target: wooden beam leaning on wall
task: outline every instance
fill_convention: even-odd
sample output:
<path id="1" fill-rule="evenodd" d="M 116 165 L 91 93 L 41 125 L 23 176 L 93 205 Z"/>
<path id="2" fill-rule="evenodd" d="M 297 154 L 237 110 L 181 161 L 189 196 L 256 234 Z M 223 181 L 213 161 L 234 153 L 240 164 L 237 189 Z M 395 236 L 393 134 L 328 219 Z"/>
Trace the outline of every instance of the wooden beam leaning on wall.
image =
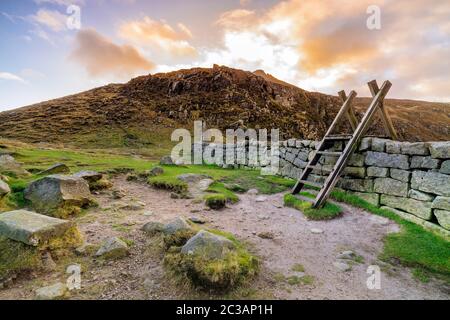
<path id="1" fill-rule="evenodd" d="M 378 112 L 382 120 L 385 130 L 386 134 L 392 139 L 394 140 L 398 140 L 398 136 L 394 127 L 393 126 L 392 121 L 387 111 L 383 102 L 379 102 Z M 380 90 L 376 80 L 373 80 L 368 83 L 368 85 L 372 95 L 372 97 L 375 97 L 379 91 Z"/>

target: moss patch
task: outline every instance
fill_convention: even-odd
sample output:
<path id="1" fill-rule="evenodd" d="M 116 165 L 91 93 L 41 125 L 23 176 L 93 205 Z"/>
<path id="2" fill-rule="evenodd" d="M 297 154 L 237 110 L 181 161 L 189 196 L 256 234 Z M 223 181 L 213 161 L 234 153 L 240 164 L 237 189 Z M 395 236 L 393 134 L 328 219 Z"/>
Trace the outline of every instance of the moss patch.
<path id="1" fill-rule="evenodd" d="M 41 252 L 38 248 L 26 245 L 20 242 L 14 241 L 0 236 L 0 281 L 5 279 L 13 275 L 24 272 L 38 270 L 42 268 Z"/>
<path id="2" fill-rule="evenodd" d="M 175 177 L 171 176 L 158 176 L 154 177 L 150 177 L 147 182 L 152 186 L 159 189 L 163 189 L 175 192 L 181 194 L 187 193 L 188 189 L 188 185 L 184 182 L 179 180 Z"/>
<path id="3" fill-rule="evenodd" d="M 338 206 L 327 202 L 324 207 L 317 209 L 312 208 L 312 204 L 309 202 L 301 200 L 291 194 L 286 194 L 284 197 L 284 205 L 290 207 L 291 207 L 303 212 L 303 213 L 308 219 L 315 220 L 327 220 L 332 219 L 341 215 L 343 210 Z M 301 195 L 308 197 L 314 198 L 314 196 L 308 193 L 301 193 Z"/>
<path id="4" fill-rule="evenodd" d="M 187 255 L 173 249 L 168 252 L 164 258 L 164 262 L 169 271 L 174 274 L 179 281 L 187 282 L 193 285 L 207 289 L 220 290 L 229 290 L 244 282 L 257 274 L 259 267 L 259 260 L 248 252 L 244 245 L 237 240 L 234 236 L 228 233 L 216 230 L 209 229 L 207 231 L 217 235 L 222 236 L 232 241 L 236 249 L 227 253 L 223 259 L 209 259 L 200 254 Z"/>

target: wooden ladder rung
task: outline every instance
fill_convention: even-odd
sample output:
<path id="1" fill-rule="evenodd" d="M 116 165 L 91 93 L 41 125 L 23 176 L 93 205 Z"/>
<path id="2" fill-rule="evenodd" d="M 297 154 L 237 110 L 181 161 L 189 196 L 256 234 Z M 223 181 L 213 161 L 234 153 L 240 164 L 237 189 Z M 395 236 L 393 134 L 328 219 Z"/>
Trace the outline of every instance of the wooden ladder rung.
<path id="1" fill-rule="evenodd" d="M 307 180 L 299 180 L 299 182 L 305 185 L 308 185 L 313 186 L 318 188 L 322 188 L 324 186 L 320 183 L 314 182 Z"/>
<path id="2" fill-rule="evenodd" d="M 317 151 L 317 154 L 328 156 L 335 156 L 339 157 L 342 153 L 343 152 L 326 151 Z"/>
<path id="3" fill-rule="evenodd" d="M 317 170 L 327 172 L 332 172 L 333 169 L 324 167 L 323 166 L 315 165 L 308 165 L 307 168 L 312 168 L 310 169 Z"/>
<path id="4" fill-rule="evenodd" d="M 352 139 L 352 135 L 332 135 L 324 137 L 324 140 L 337 140 L 339 141 L 350 140 Z"/>

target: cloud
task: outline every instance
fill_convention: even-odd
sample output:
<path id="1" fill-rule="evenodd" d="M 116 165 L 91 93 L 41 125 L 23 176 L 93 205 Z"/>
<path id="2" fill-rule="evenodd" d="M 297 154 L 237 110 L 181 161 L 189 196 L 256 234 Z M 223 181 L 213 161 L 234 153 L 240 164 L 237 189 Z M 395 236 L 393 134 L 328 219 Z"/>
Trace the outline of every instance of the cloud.
<path id="1" fill-rule="evenodd" d="M 39 5 L 44 4 L 49 4 L 65 6 L 76 5 L 82 5 L 86 2 L 83 0 L 34 0 L 35 3 Z"/>
<path id="2" fill-rule="evenodd" d="M 436 100 L 448 100 L 450 95 L 443 85 L 448 83 L 450 71 L 449 53 L 450 49 L 450 3 L 437 0 L 415 0 L 405 1 L 383 0 L 363 0 L 359 1 L 343 0 L 324 1 L 308 0 L 290 0 L 277 3 L 263 12 L 240 9 L 225 12 L 218 17 L 216 24 L 222 28 L 224 47 L 220 49 L 212 49 L 207 52 L 208 56 L 226 57 L 238 66 L 261 68 L 278 77 L 307 89 L 334 93 L 343 88 L 360 90 L 360 95 L 369 95 L 365 82 L 374 78 L 380 81 L 390 79 L 394 85 L 390 96 L 410 98 L 426 98 Z M 381 30 L 369 30 L 366 25 L 368 5 L 378 5 L 381 10 Z M 262 59 L 262 53 L 273 50 L 273 58 Z M 241 45 L 231 45 L 235 41 L 240 41 Z M 292 57 L 284 62 L 280 57 Z M 249 49 L 248 53 L 239 47 Z"/>
<path id="3" fill-rule="evenodd" d="M 14 74 L 7 72 L 0 72 L 0 79 L 5 80 L 16 81 L 20 82 L 25 83 L 25 80 L 18 76 Z"/>
<path id="4" fill-rule="evenodd" d="M 154 54 L 158 54 L 162 55 L 161 51 L 164 55 L 168 54 L 172 56 L 172 58 L 187 58 L 191 59 L 197 56 L 197 50 L 188 42 L 193 36 L 191 31 L 183 23 L 178 23 L 177 30 L 164 21 L 157 21 L 145 16 L 142 20 L 129 21 L 122 24 L 119 28 L 118 33 L 121 38 L 132 43 L 137 46 L 142 47 Z"/>
<path id="5" fill-rule="evenodd" d="M 66 25 L 67 17 L 66 15 L 62 14 L 58 11 L 54 10 L 41 9 L 34 15 L 30 16 L 31 21 L 40 25 L 48 28 L 56 32 L 62 31 L 66 29 Z"/>
<path id="6" fill-rule="evenodd" d="M 121 77 L 132 76 L 139 72 L 152 70 L 155 66 L 152 62 L 148 60 L 140 54 L 138 50 L 129 45 L 118 45 L 114 43 L 106 37 L 101 35 L 92 29 L 86 29 L 78 32 L 76 39 L 76 47 L 70 55 L 70 58 L 77 62 L 84 67 L 91 76 L 96 77 L 108 75 L 112 75 Z"/>

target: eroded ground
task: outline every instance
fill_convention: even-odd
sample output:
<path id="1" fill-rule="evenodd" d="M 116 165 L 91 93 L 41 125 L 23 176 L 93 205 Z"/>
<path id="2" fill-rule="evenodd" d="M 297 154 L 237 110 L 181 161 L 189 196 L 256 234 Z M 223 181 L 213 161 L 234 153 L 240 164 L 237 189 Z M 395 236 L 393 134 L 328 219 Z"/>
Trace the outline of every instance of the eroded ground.
<path id="1" fill-rule="evenodd" d="M 60 281 L 65 282 L 68 276 L 64 271 L 68 264 L 79 263 L 83 266 L 82 289 L 71 293 L 71 299 L 180 299 L 195 298 L 316 299 L 450 299 L 449 288 L 437 280 L 423 283 L 413 278 L 409 269 L 385 264 L 377 259 L 383 247 L 382 239 L 388 232 L 396 232 L 399 228 L 394 222 L 342 204 L 344 211 L 343 217 L 328 221 L 309 221 L 297 210 L 283 207 L 283 194 L 260 196 L 249 194 L 240 195 L 240 202 L 220 211 L 209 210 L 200 202 L 184 199 L 171 199 L 169 192 L 154 189 L 143 183 L 126 181 L 124 175 L 113 179 L 115 189 L 122 189 L 126 195 L 123 199 L 114 199 L 110 190 L 95 195 L 100 207 L 91 209 L 76 220 L 88 243 L 97 244 L 109 236 L 119 236 L 131 244 L 131 255 L 121 260 L 106 262 L 96 261 L 88 257 L 71 258 L 60 262 L 57 269 L 44 275 L 40 274 L 31 279 L 19 279 L 10 288 L 0 291 L 0 299 L 32 299 L 37 288 Z M 147 222 L 154 221 L 167 222 L 178 216 L 202 218 L 208 222 L 204 226 L 231 232 L 239 239 L 246 242 L 251 252 L 260 257 L 262 264 L 259 276 L 250 283 L 235 291 L 225 295 L 203 292 L 177 284 L 171 277 L 165 274 L 158 239 L 146 236 L 140 229 Z M 352 250 L 359 257 L 352 265 L 352 271 L 342 272 L 333 265 L 338 254 L 345 250 Z M 367 269 L 369 265 L 378 265 L 381 269 L 381 290 L 368 290 L 366 283 L 369 276 Z M 306 283 L 289 283 L 289 277 L 308 275 Z M 144 208 L 136 210 L 122 209 L 126 204 L 135 204 L 139 202 L 146 204 Z M 262 239 L 260 233 L 268 233 L 272 239 Z M 321 233 L 313 233 L 311 229 L 320 229 Z M 300 264 L 305 271 L 298 271 Z"/>

